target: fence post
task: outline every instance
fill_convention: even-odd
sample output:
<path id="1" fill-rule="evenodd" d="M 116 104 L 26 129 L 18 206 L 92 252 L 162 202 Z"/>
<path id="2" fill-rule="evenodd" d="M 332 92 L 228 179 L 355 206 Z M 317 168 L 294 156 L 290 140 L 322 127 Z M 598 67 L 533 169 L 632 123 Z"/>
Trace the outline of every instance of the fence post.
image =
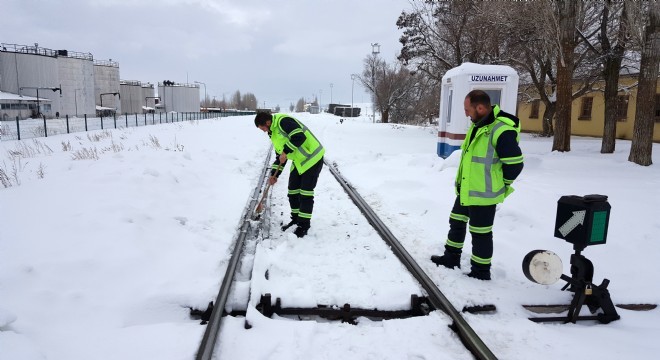
<path id="1" fill-rule="evenodd" d="M 147 123 L 147 115 L 148 114 L 144 113 L 144 124 L 146 127 Z"/>
<path id="2" fill-rule="evenodd" d="M 88 130 L 87 116 L 85 113 L 84 115 L 85 131 L 89 131 Z"/>
<path id="3" fill-rule="evenodd" d="M 117 128 L 117 124 L 116 111 L 113 115 L 114 123 L 114 127 L 115 129 Z"/>
<path id="4" fill-rule="evenodd" d="M 45 137 L 48 137 L 47 130 L 46 118 L 45 115 L 41 115 L 43 116 L 44 125 Z"/>
<path id="5" fill-rule="evenodd" d="M 70 132 L 69 123 L 69 117 L 67 113 L 66 118 L 66 122 L 67 134 L 71 133 Z"/>
<path id="6" fill-rule="evenodd" d="M 18 140 L 21 140 L 20 133 L 19 116 L 16 116 L 16 120 L 17 132 Z"/>
<path id="7" fill-rule="evenodd" d="M 127 129 L 128 127 L 128 113 L 125 113 L 125 123 Z"/>
<path id="8" fill-rule="evenodd" d="M 159 112 L 159 121 L 162 125 L 162 114 L 163 113 Z"/>
<path id="9" fill-rule="evenodd" d="M 103 131 L 103 116 L 102 114 L 100 120 L 101 128 Z"/>
<path id="10" fill-rule="evenodd" d="M 135 115 L 135 119 L 136 127 L 138 127 L 138 115 L 136 111 Z"/>

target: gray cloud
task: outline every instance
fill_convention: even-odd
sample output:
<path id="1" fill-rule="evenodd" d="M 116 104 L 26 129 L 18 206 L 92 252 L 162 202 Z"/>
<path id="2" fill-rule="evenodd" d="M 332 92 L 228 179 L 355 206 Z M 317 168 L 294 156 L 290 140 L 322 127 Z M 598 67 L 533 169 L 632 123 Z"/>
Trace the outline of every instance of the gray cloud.
<path id="1" fill-rule="evenodd" d="M 330 83 L 335 84 L 332 90 L 334 102 L 351 102 L 351 73 L 361 73 L 363 60 L 371 51 L 371 42 L 381 43 L 381 57 L 393 61 L 400 48 L 395 22 L 401 11 L 409 7 L 407 0 L 279 0 L 159 0 L 3 0 L 3 21 L 0 25 L 0 43 L 38 44 L 47 48 L 93 53 L 95 59 L 112 59 L 119 62 L 121 79 L 155 82 L 167 79 L 178 82 L 199 81 L 206 83 L 208 95 L 220 98 L 236 90 L 255 93 L 261 104 L 287 106 L 301 97 L 318 96 L 321 89 L 323 104 L 330 100 Z M 368 101 L 361 88 L 355 84 L 355 102 Z"/>

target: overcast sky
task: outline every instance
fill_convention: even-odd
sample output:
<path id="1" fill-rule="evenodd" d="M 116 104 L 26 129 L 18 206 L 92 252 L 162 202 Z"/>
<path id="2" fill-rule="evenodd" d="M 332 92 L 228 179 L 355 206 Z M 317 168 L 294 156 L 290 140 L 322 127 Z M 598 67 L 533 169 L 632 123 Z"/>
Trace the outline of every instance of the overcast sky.
<path id="1" fill-rule="evenodd" d="M 214 96 L 219 100 L 237 90 L 254 93 L 262 106 L 272 107 L 278 104 L 285 107 L 303 97 L 310 98 L 321 93 L 321 102 L 326 105 L 330 99 L 332 82 L 332 101 L 351 104 L 351 73 L 362 73 L 363 59 L 372 51 L 371 43 L 381 43 L 381 56 L 390 63 L 400 50 L 399 38 L 402 32 L 395 27 L 398 14 L 411 7 L 407 0 L 118 0 L 3 0 L 0 27 L 0 43 L 31 45 L 38 42 L 41 47 L 93 53 L 94 59 L 119 61 L 121 79 L 155 83 L 168 79 L 180 83 L 197 81 L 206 83 L 206 90 L 210 98 Z M 355 81 L 354 102 L 369 102 L 369 97 Z M 202 98 L 205 89 L 200 87 Z"/>

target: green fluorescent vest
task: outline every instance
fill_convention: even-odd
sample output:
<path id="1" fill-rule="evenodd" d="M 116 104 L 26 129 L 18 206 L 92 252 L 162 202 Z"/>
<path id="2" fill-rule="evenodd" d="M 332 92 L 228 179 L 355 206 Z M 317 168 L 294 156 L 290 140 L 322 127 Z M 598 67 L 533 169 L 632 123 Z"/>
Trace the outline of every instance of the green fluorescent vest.
<path id="1" fill-rule="evenodd" d="M 495 149 L 499 137 L 504 131 L 513 130 L 520 134 L 520 126 L 516 127 L 513 121 L 505 117 L 497 117 L 501 109 L 496 104 L 493 109 L 495 120 L 491 124 L 478 128 L 471 145 L 466 145 L 475 129 L 474 122 L 470 127 L 461 146 L 462 152 L 460 163 L 456 179 L 457 188 L 460 187 L 460 201 L 462 206 L 470 206 L 474 205 L 481 206 L 497 204 L 502 202 L 514 190 L 511 186 L 505 187 L 502 170 L 502 164 Z"/>
<path id="2" fill-rule="evenodd" d="M 284 149 L 285 144 L 295 150 L 291 153 L 287 154 L 287 158 L 292 161 L 294 169 L 297 169 L 299 174 L 302 174 L 314 165 L 323 157 L 325 150 L 317 139 L 308 128 L 296 119 L 286 114 L 277 113 L 273 115 L 270 129 L 271 133 L 271 140 L 276 151 L 279 155 Z M 285 117 L 289 117 L 295 120 L 301 129 L 296 129 L 288 134 L 280 127 L 280 120 Z M 302 131 L 306 138 L 303 144 L 299 147 L 295 147 L 290 141 L 290 137 Z"/>

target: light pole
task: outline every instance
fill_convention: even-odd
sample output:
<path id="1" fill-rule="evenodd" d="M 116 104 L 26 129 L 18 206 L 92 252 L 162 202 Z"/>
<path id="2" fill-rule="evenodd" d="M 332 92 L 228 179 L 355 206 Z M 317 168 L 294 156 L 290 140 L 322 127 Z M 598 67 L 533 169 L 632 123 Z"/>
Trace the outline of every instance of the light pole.
<path id="1" fill-rule="evenodd" d="M 322 100 L 321 102 L 322 96 L 322 89 L 319 89 L 319 112 L 322 112 Z"/>
<path id="2" fill-rule="evenodd" d="M 194 83 L 199 84 L 205 85 L 204 86 L 205 91 L 204 94 L 204 101 L 203 103 L 205 107 L 208 107 L 207 102 L 206 104 L 207 100 L 206 84 L 204 82 L 194 81 Z"/>
<path id="3" fill-rule="evenodd" d="M 351 74 L 352 84 L 351 101 L 351 105 L 350 116 L 353 117 L 353 113 L 354 101 L 353 102 L 354 96 L 354 82 L 357 77 L 358 79 L 358 75 L 356 74 Z"/>
<path id="4" fill-rule="evenodd" d="M 372 64 L 372 87 L 374 95 L 374 100 L 378 100 L 377 99 L 376 93 L 375 78 L 375 70 L 377 57 L 380 52 L 380 44 L 376 43 L 371 43 L 372 49 L 372 54 L 374 58 Z M 375 123 L 375 101 L 372 105 L 373 107 L 372 112 L 373 110 L 373 123 Z"/>
<path id="5" fill-rule="evenodd" d="M 40 112 L 40 108 L 39 89 L 48 89 L 53 91 L 54 92 L 58 91 L 60 92 L 60 96 L 62 95 L 61 84 L 59 88 L 49 87 L 21 87 L 19 88 L 19 92 L 23 90 L 24 89 L 32 89 L 36 90 L 37 104 L 37 115 L 39 118 Z"/>
<path id="6" fill-rule="evenodd" d="M 332 94 L 333 83 L 330 83 L 330 94 L 331 100 L 330 98 L 330 103 L 333 103 Z"/>

